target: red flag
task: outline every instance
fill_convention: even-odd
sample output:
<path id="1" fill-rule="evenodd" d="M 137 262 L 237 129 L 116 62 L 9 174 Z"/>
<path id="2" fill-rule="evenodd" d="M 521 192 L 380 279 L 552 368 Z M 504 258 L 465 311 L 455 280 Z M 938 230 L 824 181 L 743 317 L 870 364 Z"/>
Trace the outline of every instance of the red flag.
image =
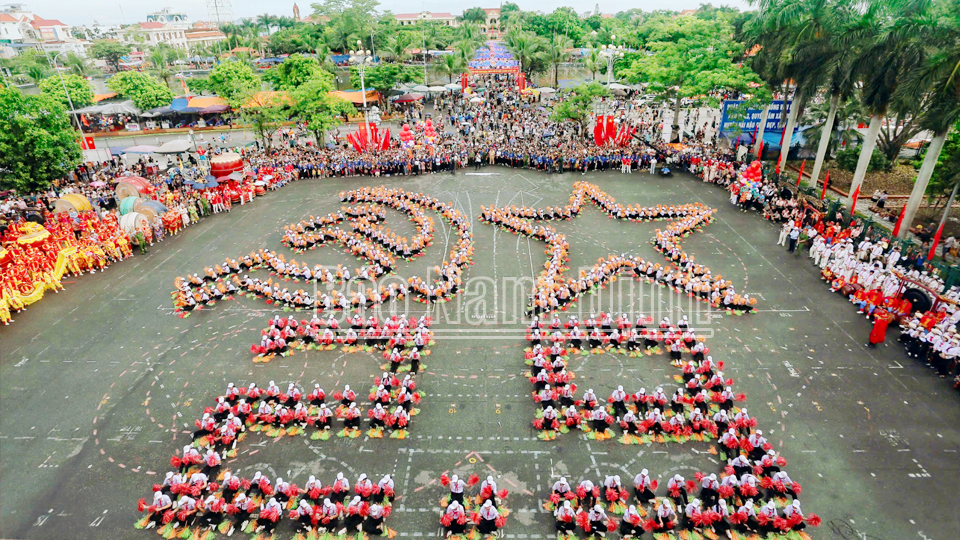
<path id="1" fill-rule="evenodd" d="M 391 136 L 389 128 L 385 128 L 381 144 L 380 145 L 380 149 L 384 151 L 389 149 L 391 140 Z"/>
<path id="2" fill-rule="evenodd" d="M 802 178 L 805 166 L 805 160 L 803 160 L 801 166 L 797 182 L 797 187 L 799 188 Z"/>
<path id="3" fill-rule="evenodd" d="M 824 199 L 829 181 L 829 171 L 827 171 L 824 181 L 823 185 L 823 189 L 820 197 L 820 201 Z"/>
<path id="4" fill-rule="evenodd" d="M 615 137 L 616 133 L 616 127 L 613 115 L 608 115 L 606 118 L 606 128 L 604 131 L 604 143 L 608 142 Z"/>
<path id="5" fill-rule="evenodd" d="M 764 143 L 762 139 L 760 142 L 760 143 L 758 155 L 757 157 L 761 159 L 762 159 L 762 155 Z"/>
<path id="6" fill-rule="evenodd" d="M 594 140 L 596 145 L 598 146 L 602 145 L 602 141 L 603 139 L 602 135 L 603 123 L 603 117 L 598 115 L 596 119 L 594 130 Z"/>
<path id="7" fill-rule="evenodd" d="M 462 73 L 461 76 L 461 87 L 462 91 L 466 90 L 468 86 L 468 77 L 466 73 Z"/>
<path id="8" fill-rule="evenodd" d="M 895 238 L 898 234 L 905 214 L 906 207 L 905 203 L 901 210 L 901 211 L 897 220 L 894 228 L 892 234 Z"/>
<path id="9" fill-rule="evenodd" d="M 757 135 L 758 133 L 759 121 L 755 126 L 753 133 L 752 141 L 755 143 L 757 142 Z"/>
<path id="10" fill-rule="evenodd" d="M 859 185 L 853 194 L 852 198 L 851 215 L 855 214 L 857 201 L 860 193 L 860 187 Z"/>
<path id="11" fill-rule="evenodd" d="M 526 85 L 525 74 L 521 73 L 518 77 L 518 88 L 520 92 L 522 92 L 526 89 Z"/>
<path id="12" fill-rule="evenodd" d="M 936 249 L 940 240 L 943 230 L 945 222 L 941 223 L 934 238 L 933 239 L 930 250 L 927 257 L 927 261 L 933 260 L 936 255 Z"/>

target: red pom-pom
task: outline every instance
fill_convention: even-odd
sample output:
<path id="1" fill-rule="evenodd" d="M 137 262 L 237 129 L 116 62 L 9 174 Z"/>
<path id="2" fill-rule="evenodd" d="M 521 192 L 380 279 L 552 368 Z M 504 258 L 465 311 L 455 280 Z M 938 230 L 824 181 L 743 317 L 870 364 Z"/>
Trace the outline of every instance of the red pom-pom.
<path id="1" fill-rule="evenodd" d="M 392 505 L 385 505 L 383 509 L 383 515 L 385 518 L 390 516 L 392 512 Z"/>
<path id="2" fill-rule="evenodd" d="M 147 505 L 145 499 L 146 498 L 142 498 L 138 501 L 137 506 L 138 512 L 142 512 L 146 509 Z"/>
<path id="3" fill-rule="evenodd" d="M 440 481 L 441 485 L 445 487 L 449 486 L 450 480 L 450 479 L 446 473 L 442 473 L 440 477 Z"/>
<path id="4" fill-rule="evenodd" d="M 554 493 L 549 497 L 550 502 L 556 505 L 561 501 L 561 497 L 558 493 Z"/>
<path id="5" fill-rule="evenodd" d="M 781 467 L 785 466 L 787 462 L 785 458 L 781 456 L 778 456 L 775 461 L 777 465 Z"/>
<path id="6" fill-rule="evenodd" d="M 576 489 L 576 493 L 577 497 L 582 499 L 582 498 L 586 497 L 586 491 L 584 487 L 579 485 Z"/>
<path id="7" fill-rule="evenodd" d="M 543 429 L 544 419 L 542 418 L 535 418 L 533 421 L 533 425 L 536 429 L 541 430 Z"/>
<path id="8" fill-rule="evenodd" d="M 471 474 L 469 478 L 468 477 L 467 485 L 471 487 L 477 484 L 480 480 L 478 475 L 476 474 Z"/>
<path id="9" fill-rule="evenodd" d="M 509 491 L 505 489 L 502 489 L 497 492 L 497 497 L 501 499 L 505 499 L 509 494 Z"/>
<path id="10" fill-rule="evenodd" d="M 499 516 L 495 519 L 494 523 L 495 525 L 498 529 L 504 527 L 506 523 L 506 517 L 504 516 Z"/>
<path id="11" fill-rule="evenodd" d="M 452 522 L 452 518 L 449 514 L 445 514 L 441 517 L 440 521 L 442 526 L 446 527 L 450 526 Z"/>
<path id="12" fill-rule="evenodd" d="M 719 497 L 726 499 L 731 497 L 734 495 L 734 491 L 733 486 L 727 485 L 721 485 L 718 491 Z"/>
<path id="13" fill-rule="evenodd" d="M 152 488 L 152 491 L 155 492 L 161 491 L 163 488 L 162 484 L 154 484 Z"/>
<path id="14" fill-rule="evenodd" d="M 705 476 L 702 472 L 698 471 L 694 473 L 694 480 L 697 482 L 701 482 Z"/>
<path id="15" fill-rule="evenodd" d="M 617 527 L 617 523 L 614 519 L 610 518 L 606 521 L 606 528 L 608 532 L 613 532 L 615 531 Z"/>
<path id="16" fill-rule="evenodd" d="M 588 513 L 582 511 L 576 515 L 576 520 L 577 524 L 581 527 L 582 530 L 589 533 L 591 529 Z"/>
<path id="17" fill-rule="evenodd" d="M 696 488 L 696 484 L 693 480 L 688 480 L 685 482 L 687 491 L 690 492 L 694 491 Z"/>
<path id="18" fill-rule="evenodd" d="M 782 531 L 787 531 L 790 527 L 789 522 L 783 517 L 778 516 L 773 519 L 773 527 Z"/>
<path id="19" fill-rule="evenodd" d="M 657 524 L 655 520 L 651 518 L 652 519 L 645 520 L 643 523 L 643 529 L 648 532 L 654 531 L 657 527 Z"/>
<path id="20" fill-rule="evenodd" d="M 652 491 L 656 491 L 656 490 L 658 487 L 658 480 L 651 480 L 649 489 Z"/>
<path id="21" fill-rule="evenodd" d="M 762 477 L 761 480 L 760 484 L 761 488 L 766 489 L 770 489 L 773 485 L 773 483 L 770 477 Z"/>
<path id="22" fill-rule="evenodd" d="M 164 512 L 162 519 L 163 524 L 168 524 L 172 522 L 174 520 L 175 516 L 175 512 L 172 510 L 168 510 Z"/>
<path id="23" fill-rule="evenodd" d="M 470 520 L 475 524 L 479 524 L 480 523 L 481 517 L 478 512 L 472 512 L 470 516 Z"/>
<path id="24" fill-rule="evenodd" d="M 799 496 L 802 492 L 802 487 L 799 483 L 795 482 L 793 482 L 792 489 L 793 487 L 794 495 Z"/>
<path id="25" fill-rule="evenodd" d="M 185 522 L 188 517 L 189 517 L 189 513 L 185 510 L 180 510 L 176 515 L 178 521 L 183 522 Z"/>
<path id="26" fill-rule="evenodd" d="M 181 465 L 182 461 L 180 457 L 176 456 L 172 456 L 170 459 L 170 463 L 171 467 L 175 468 L 179 468 Z"/>
<path id="27" fill-rule="evenodd" d="M 822 521 L 820 517 L 816 514 L 812 514 L 807 516 L 806 520 L 807 524 L 813 527 L 819 527 Z"/>

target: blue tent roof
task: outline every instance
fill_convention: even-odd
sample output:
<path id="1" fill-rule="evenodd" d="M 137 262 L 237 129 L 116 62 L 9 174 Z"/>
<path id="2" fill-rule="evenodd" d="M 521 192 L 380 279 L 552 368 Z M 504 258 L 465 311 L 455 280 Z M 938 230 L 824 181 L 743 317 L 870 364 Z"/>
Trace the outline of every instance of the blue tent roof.
<path id="1" fill-rule="evenodd" d="M 187 108 L 189 102 L 189 98 L 174 98 L 169 107 L 172 111 L 181 111 Z"/>

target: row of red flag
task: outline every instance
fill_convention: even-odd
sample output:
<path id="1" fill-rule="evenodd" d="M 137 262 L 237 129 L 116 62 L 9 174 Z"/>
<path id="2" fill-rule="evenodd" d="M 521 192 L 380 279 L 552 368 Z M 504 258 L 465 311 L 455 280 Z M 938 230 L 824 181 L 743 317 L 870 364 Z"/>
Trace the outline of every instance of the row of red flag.
<path id="1" fill-rule="evenodd" d="M 357 132 L 347 135 L 346 138 L 357 151 L 362 152 L 371 149 L 386 150 L 389 148 L 391 138 L 390 131 L 387 127 L 381 132 L 375 124 L 360 123 Z M 369 137 L 368 134 L 368 125 L 369 127 Z"/>
<path id="2" fill-rule="evenodd" d="M 612 115 L 597 115 L 594 130 L 594 141 L 597 146 L 602 146 L 606 144 L 612 144 L 616 146 L 623 147 L 627 146 L 636 130 L 634 127 L 624 125 L 618 129 Z"/>

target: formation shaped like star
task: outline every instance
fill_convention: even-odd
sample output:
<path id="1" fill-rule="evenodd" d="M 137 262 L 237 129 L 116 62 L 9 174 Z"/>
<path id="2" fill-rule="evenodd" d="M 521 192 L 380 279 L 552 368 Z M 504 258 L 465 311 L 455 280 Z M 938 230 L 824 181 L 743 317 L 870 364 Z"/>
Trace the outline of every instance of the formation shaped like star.
<path id="1" fill-rule="evenodd" d="M 700 203 L 647 207 L 620 204 L 596 185 L 588 182 L 575 182 L 568 204 L 544 209 L 512 206 L 503 208 L 481 207 L 481 220 L 510 231 L 542 241 L 546 244 L 547 261 L 535 284 L 531 309 L 536 314 L 555 311 L 623 272 L 634 272 L 635 276 L 650 280 L 736 313 L 749 311 L 755 301 L 745 296 L 736 295 L 730 282 L 712 274 L 708 267 L 698 264 L 681 249 L 680 239 L 708 224 L 715 210 Z M 536 225 L 535 221 L 573 219 L 579 215 L 583 207 L 590 202 L 613 218 L 636 221 L 669 220 L 666 229 L 657 229 L 653 244 L 672 264 L 663 265 L 646 261 L 639 257 L 613 254 L 601 259 L 588 271 L 581 271 L 577 278 L 566 275 L 569 247 L 566 236 L 548 225 Z"/>

